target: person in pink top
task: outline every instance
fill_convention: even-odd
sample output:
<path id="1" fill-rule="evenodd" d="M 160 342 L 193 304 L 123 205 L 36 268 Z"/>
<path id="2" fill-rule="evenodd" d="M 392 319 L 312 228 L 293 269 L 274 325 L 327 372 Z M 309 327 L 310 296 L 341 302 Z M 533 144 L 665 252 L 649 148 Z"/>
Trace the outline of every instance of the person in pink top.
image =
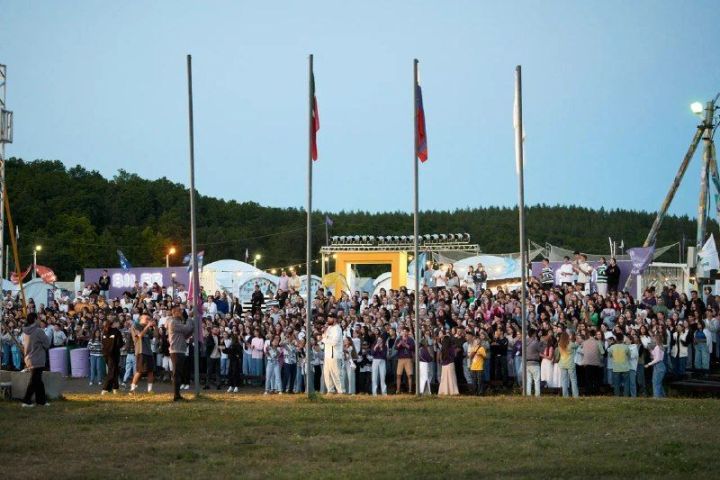
<path id="1" fill-rule="evenodd" d="M 655 346 L 651 352 L 652 360 L 646 364 L 646 368 L 653 366 L 652 382 L 653 384 L 653 396 L 656 398 L 661 398 L 665 397 L 665 394 L 663 386 L 663 381 L 666 371 L 664 360 L 663 340 L 662 336 L 659 335 L 654 338 L 655 342 Z"/>
<path id="2" fill-rule="evenodd" d="M 250 368 L 251 366 L 250 374 L 257 377 L 262 385 L 264 351 L 265 343 L 258 328 L 254 332 L 254 336 L 251 342 L 251 361 Z"/>

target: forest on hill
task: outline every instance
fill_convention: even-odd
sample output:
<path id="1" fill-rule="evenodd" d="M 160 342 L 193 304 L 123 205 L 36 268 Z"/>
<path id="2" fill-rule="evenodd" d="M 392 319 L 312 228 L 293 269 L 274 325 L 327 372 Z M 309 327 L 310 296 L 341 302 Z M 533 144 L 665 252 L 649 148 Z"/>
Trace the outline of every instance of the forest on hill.
<path id="1" fill-rule="evenodd" d="M 111 180 L 80 166 L 66 168 L 62 162 L 46 160 L 26 161 L 11 157 L 6 164 L 7 185 L 13 218 L 20 231 L 19 245 L 22 268 L 31 264 L 34 245 L 43 245 L 37 263 L 54 269 L 59 279 L 66 280 L 88 267 L 115 267 L 119 265 L 116 250 L 121 249 L 134 266 L 159 266 L 164 264 L 167 249 L 171 246 L 178 248 L 170 263 L 177 266 L 189 249 L 189 196 L 187 187 L 165 179 L 147 180 L 121 169 Z M 198 248 L 205 251 L 205 263 L 224 258 L 245 259 L 245 251 L 263 255 L 258 267 L 267 269 L 305 263 L 305 211 L 301 208 L 272 208 L 249 202 L 227 201 L 199 194 L 197 209 Z M 529 240 L 594 253 L 608 252 L 608 237 L 624 240 L 625 248 L 642 245 L 654 219 L 654 213 L 625 210 L 594 210 L 578 206 L 543 205 L 529 206 L 526 211 L 527 233 Z M 487 206 L 482 208 L 422 212 L 420 217 L 421 233 L 469 233 L 473 241 L 486 253 L 508 253 L 518 251 L 517 208 Z M 412 233 L 412 215 L 408 212 L 371 213 L 360 211 L 322 212 L 313 212 L 314 225 L 313 247 L 316 252 L 325 242 L 324 218 L 329 215 L 333 222 L 330 235 L 407 235 Z M 687 216 L 670 216 L 665 219 L 657 240 L 658 247 L 695 237 L 695 221 Z M 674 249 L 663 256 L 666 261 L 677 261 L 679 250 Z M 707 228 L 717 232 L 717 225 L 713 220 Z"/>

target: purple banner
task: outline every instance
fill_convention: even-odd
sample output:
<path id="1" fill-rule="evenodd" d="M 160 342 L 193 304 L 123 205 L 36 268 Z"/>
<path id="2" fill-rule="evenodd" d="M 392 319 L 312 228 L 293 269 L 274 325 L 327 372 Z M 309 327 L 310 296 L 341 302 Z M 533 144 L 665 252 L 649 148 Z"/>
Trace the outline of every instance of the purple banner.
<path id="1" fill-rule="evenodd" d="M 631 275 L 639 275 L 643 273 L 652 261 L 655 249 L 654 245 L 649 247 L 637 247 L 628 249 L 627 252 L 630 256 L 632 264 Z"/>
<path id="2" fill-rule="evenodd" d="M 111 298 L 121 297 L 123 293 L 132 289 L 136 281 L 141 287 L 145 282 L 151 287 L 153 283 L 157 283 L 162 287 L 172 286 L 173 280 L 173 274 L 175 274 L 174 280 L 177 285 L 183 285 L 187 288 L 189 280 L 189 275 L 186 267 L 172 267 L 168 268 L 160 267 L 138 267 L 125 270 L 120 268 L 96 269 L 84 269 L 84 275 L 83 279 L 85 284 L 98 282 L 104 270 L 107 270 L 111 283 L 109 294 Z"/>

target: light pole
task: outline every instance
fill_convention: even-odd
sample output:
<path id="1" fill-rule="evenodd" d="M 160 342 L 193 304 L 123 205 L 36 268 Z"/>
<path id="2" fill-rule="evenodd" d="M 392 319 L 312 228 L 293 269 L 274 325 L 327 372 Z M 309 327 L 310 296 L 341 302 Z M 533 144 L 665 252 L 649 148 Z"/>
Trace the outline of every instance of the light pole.
<path id="1" fill-rule="evenodd" d="M 169 258 L 170 256 L 175 254 L 176 252 L 176 251 L 175 247 L 170 247 L 166 255 L 166 268 L 169 268 Z"/>
<path id="2" fill-rule="evenodd" d="M 176 274 L 174 271 L 172 274 L 171 272 L 172 284 L 172 298 L 173 302 L 175 301 L 176 297 Z"/>
<path id="3" fill-rule="evenodd" d="M 257 262 L 262 258 L 261 255 L 262 254 L 255 254 L 253 261 L 253 265 L 256 269 L 257 267 Z"/>
<path id="4" fill-rule="evenodd" d="M 35 245 L 33 252 L 33 273 L 32 278 L 35 279 L 36 277 L 37 255 L 37 251 L 38 252 L 42 250 L 42 245 Z"/>

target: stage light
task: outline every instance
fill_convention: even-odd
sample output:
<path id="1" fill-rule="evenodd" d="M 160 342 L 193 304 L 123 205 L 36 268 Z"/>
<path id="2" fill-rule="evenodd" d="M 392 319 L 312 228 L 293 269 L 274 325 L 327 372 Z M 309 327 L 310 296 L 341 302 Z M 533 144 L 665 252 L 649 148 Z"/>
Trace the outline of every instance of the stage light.
<path id="1" fill-rule="evenodd" d="M 339 238 L 338 236 L 332 236 L 331 239 L 332 243 L 337 243 Z"/>
<path id="2" fill-rule="evenodd" d="M 440 237 L 439 236 L 438 234 L 432 234 L 431 237 L 432 241 L 438 241 Z"/>
<path id="3" fill-rule="evenodd" d="M 445 234 L 440 234 L 440 239 L 443 241 L 447 240 L 447 235 Z"/>
<path id="4" fill-rule="evenodd" d="M 356 235 L 353 237 L 353 241 L 356 243 L 360 243 L 360 236 Z"/>
<path id="5" fill-rule="evenodd" d="M 404 235 L 402 236 L 400 236 L 400 242 L 405 243 L 407 243 L 408 239 L 408 237 Z"/>
<path id="6" fill-rule="evenodd" d="M 421 237 L 425 240 L 423 241 L 429 242 L 431 240 L 431 236 L 430 234 L 426 234 Z"/>

